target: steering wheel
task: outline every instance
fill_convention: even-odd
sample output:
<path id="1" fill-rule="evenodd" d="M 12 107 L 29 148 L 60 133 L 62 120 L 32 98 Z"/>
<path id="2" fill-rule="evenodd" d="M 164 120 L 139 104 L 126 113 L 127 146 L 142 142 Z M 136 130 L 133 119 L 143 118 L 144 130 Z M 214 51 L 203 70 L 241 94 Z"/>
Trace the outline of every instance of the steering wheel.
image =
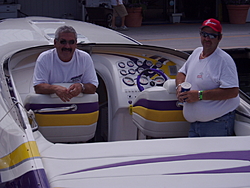
<path id="1" fill-rule="evenodd" d="M 168 80 L 167 76 L 161 71 L 160 71 L 156 69 L 150 68 L 148 69 L 143 70 L 139 75 L 138 75 L 136 80 L 138 89 L 141 91 L 145 90 L 143 89 L 145 88 L 141 85 L 140 80 L 141 76 L 146 72 L 152 71 L 158 74 L 159 75 L 160 75 L 166 80 L 164 81 Z"/>

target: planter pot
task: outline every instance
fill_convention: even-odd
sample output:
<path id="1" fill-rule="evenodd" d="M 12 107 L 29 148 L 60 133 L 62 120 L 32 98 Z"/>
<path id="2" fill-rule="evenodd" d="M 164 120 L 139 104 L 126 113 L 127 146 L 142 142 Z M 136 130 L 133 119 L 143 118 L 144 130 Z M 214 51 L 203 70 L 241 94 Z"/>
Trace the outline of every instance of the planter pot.
<path id="1" fill-rule="evenodd" d="M 247 13 L 248 15 L 248 10 L 250 6 L 250 5 L 227 5 L 228 13 L 229 15 L 229 19 L 230 23 L 235 24 L 244 24 L 246 23 Z"/>
<path id="2" fill-rule="evenodd" d="M 125 21 L 125 25 L 128 27 L 140 27 L 142 23 L 142 7 L 134 7 L 130 8 L 127 8 L 128 15 L 126 17 Z"/>
<path id="3" fill-rule="evenodd" d="M 182 13 L 173 13 L 170 17 L 170 21 L 173 23 L 180 23 L 180 18 L 181 20 Z"/>

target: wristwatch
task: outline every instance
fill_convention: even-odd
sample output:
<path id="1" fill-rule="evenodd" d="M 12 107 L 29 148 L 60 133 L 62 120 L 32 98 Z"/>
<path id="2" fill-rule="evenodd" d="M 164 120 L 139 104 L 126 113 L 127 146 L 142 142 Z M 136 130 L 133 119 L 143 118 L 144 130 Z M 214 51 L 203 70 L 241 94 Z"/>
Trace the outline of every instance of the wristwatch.
<path id="1" fill-rule="evenodd" d="M 85 87 L 83 83 L 80 83 L 82 87 L 82 93 L 85 89 Z"/>
<path id="2" fill-rule="evenodd" d="M 181 84 L 178 84 L 176 87 L 176 91 L 180 85 L 181 87 Z"/>

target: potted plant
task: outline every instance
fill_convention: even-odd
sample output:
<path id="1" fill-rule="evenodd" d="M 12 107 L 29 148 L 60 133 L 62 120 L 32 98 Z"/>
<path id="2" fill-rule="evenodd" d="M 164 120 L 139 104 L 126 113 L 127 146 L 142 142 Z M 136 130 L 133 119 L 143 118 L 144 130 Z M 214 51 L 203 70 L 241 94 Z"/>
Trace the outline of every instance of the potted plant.
<path id="1" fill-rule="evenodd" d="M 128 1 L 125 5 L 127 9 L 128 15 L 126 17 L 125 22 L 126 26 L 131 27 L 140 27 L 142 23 L 143 15 L 142 17 L 143 11 L 144 9 L 145 11 L 147 4 L 147 0 L 128 0 Z"/>
<path id="2" fill-rule="evenodd" d="M 225 3 L 227 7 L 228 11 L 229 19 L 230 23 L 235 24 L 242 24 L 246 23 L 247 13 L 248 15 L 248 10 L 250 6 L 250 0 L 224 0 Z"/>
<path id="3" fill-rule="evenodd" d="M 140 7 L 145 10 L 147 6 L 149 0 L 128 0 L 126 4 L 125 2 L 126 7 L 129 8 L 135 8 L 138 7 L 136 8 Z"/>

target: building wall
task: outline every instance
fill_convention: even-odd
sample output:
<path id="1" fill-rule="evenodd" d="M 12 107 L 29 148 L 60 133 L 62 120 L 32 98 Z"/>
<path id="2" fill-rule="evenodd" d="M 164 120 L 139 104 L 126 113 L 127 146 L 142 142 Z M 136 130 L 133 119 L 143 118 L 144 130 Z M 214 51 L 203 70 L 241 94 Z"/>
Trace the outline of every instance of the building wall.
<path id="1" fill-rule="evenodd" d="M 79 20 L 84 20 L 83 18 L 85 17 L 86 11 L 82 11 L 82 7 L 81 0 L 6 0 L 10 3 L 17 3 L 21 4 L 21 11 L 25 14 L 19 14 L 19 17 L 26 16 L 43 16 L 59 18 L 67 18 Z M 206 19 L 210 17 L 218 18 L 218 12 L 216 7 L 221 0 L 194 0 L 190 1 L 184 0 L 177 0 L 176 7 L 176 11 L 184 14 L 181 19 L 182 21 L 189 20 L 202 20 Z M 170 0 L 148 0 L 148 6 L 144 13 L 144 21 L 152 20 L 155 21 L 161 20 L 163 21 L 168 20 L 171 12 L 173 12 L 173 6 L 170 6 Z M 110 0 L 86 0 L 86 6 L 90 7 L 93 6 L 97 6 L 102 3 L 106 3 L 109 4 Z M 223 20 L 227 20 L 224 17 Z"/>
<path id="2" fill-rule="evenodd" d="M 25 16 L 23 15 L 32 16 L 43 16 L 59 18 L 68 18 L 80 20 L 82 19 L 82 7 L 81 2 L 80 4 L 78 0 L 18 0 L 17 4 L 18 3 L 21 4 L 21 12 L 24 13 L 19 15 L 21 16 Z"/>

